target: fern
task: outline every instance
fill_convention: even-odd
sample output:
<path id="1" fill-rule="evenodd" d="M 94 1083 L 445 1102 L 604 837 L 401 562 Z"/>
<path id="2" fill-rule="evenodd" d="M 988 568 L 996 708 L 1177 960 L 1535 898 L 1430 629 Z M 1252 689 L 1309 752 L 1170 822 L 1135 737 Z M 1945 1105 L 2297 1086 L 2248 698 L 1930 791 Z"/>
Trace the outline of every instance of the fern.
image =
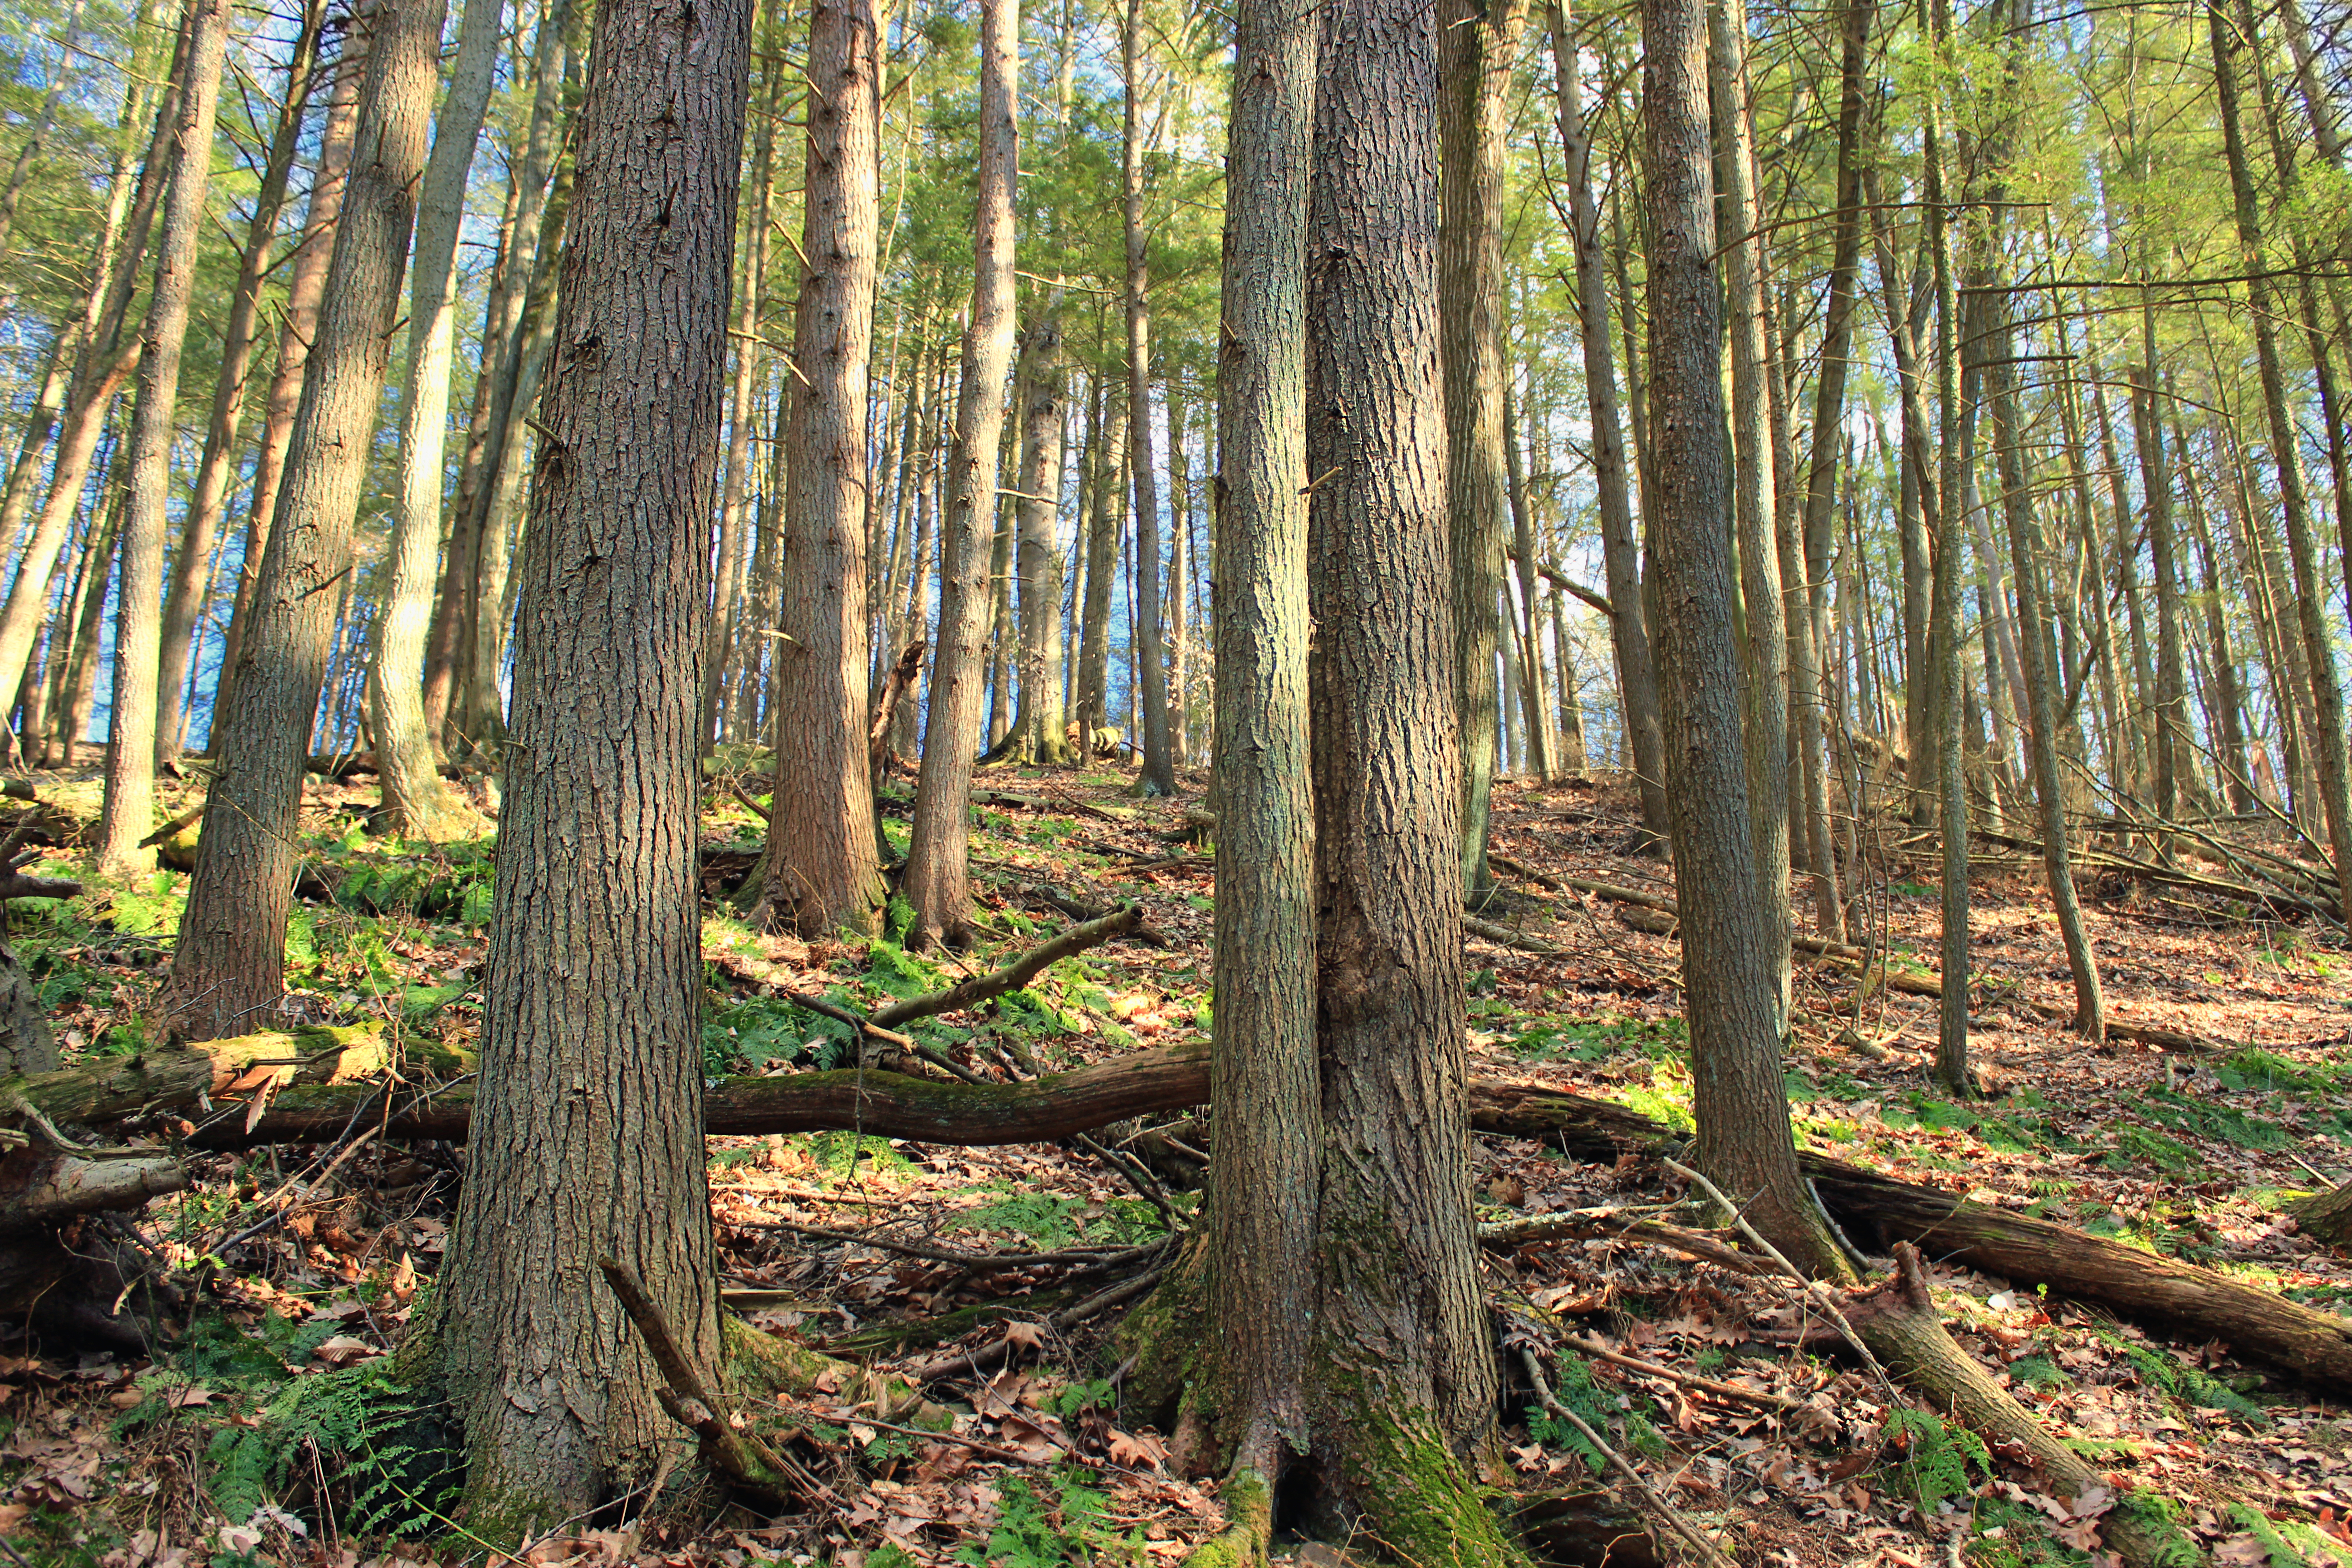
<path id="1" fill-rule="evenodd" d="M 1555 1400 L 1599 1431 L 1606 1431 L 1612 1423 L 1622 1422 L 1629 1447 L 1646 1458 L 1664 1458 L 1667 1446 L 1653 1424 L 1643 1415 L 1623 1406 L 1594 1380 L 1586 1363 L 1563 1348 L 1557 1358 Z M 1573 1425 L 1544 1405 L 1528 1406 L 1528 1432 L 1535 1440 L 1581 1457 L 1593 1474 L 1600 1475 L 1607 1468 L 1608 1459 Z"/>
<path id="2" fill-rule="evenodd" d="M 1987 1479 L 1992 1475 L 1991 1457 L 1980 1438 L 1965 1428 L 1950 1426 L 1932 1412 L 1900 1405 L 1888 1412 L 1888 1434 L 1904 1451 L 1896 1470 L 1923 1514 L 1932 1516 L 1942 1500 L 1969 1496 L 1975 1490 L 1968 1471 L 1972 1465 Z"/>
<path id="3" fill-rule="evenodd" d="M 405 1533 L 436 1521 L 454 1483 L 436 1412 L 390 1380 L 382 1362 L 294 1379 L 259 1412 L 254 1426 L 224 1428 L 208 1447 L 213 1500 L 232 1522 L 242 1522 L 271 1497 L 298 1461 L 313 1453 L 335 1460 L 348 1494 L 344 1527 L 352 1531 Z"/>
<path id="4" fill-rule="evenodd" d="M 2267 1411 L 2201 1369 L 2185 1363 L 2155 1348 L 2137 1343 L 2095 1322 L 2093 1331 L 2111 1348 L 2121 1352 L 2132 1363 L 2144 1383 L 2191 1405 L 2227 1413 L 2255 1427 L 2265 1427 L 2271 1423 Z"/>

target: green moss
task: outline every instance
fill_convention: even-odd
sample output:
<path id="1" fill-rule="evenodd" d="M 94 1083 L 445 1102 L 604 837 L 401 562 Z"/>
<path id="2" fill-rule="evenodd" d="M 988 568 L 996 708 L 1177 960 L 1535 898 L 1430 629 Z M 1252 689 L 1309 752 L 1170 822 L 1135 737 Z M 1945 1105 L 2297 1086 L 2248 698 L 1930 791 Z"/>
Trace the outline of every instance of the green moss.
<path id="1" fill-rule="evenodd" d="M 1171 1430 L 1176 1411 L 1193 1403 L 1194 1391 L 1205 1392 L 1208 1376 L 1207 1287 L 1203 1244 L 1196 1242 L 1147 1297 L 1130 1310 L 1116 1332 L 1121 1353 L 1131 1364 L 1124 1383 L 1124 1400 L 1136 1419 L 1153 1421 Z"/>
<path id="2" fill-rule="evenodd" d="M 1362 1512 L 1369 1534 L 1388 1553 L 1413 1568 L 1521 1568 L 1530 1560 L 1507 1536 L 1464 1465 L 1422 1416 L 1401 1417 L 1369 1399 L 1358 1407 L 1342 1439 L 1349 1498 Z"/>

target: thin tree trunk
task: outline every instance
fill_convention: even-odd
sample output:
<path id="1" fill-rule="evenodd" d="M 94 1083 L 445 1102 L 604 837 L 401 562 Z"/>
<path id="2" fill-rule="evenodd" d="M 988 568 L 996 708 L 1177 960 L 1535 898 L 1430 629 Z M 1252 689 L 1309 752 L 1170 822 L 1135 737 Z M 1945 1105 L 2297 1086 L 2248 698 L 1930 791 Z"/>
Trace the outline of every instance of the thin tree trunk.
<path id="1" fill-rule="evenodd" d="M 25 128 L 25 140 L 12 165 L 5 187 L 0 187 L 0 255 L 9 254 L 9 242 L 21 197 L 53 126 L 58 110 L 72 79 L 70 69 L 78 57 L 88 0 L 70 0 L 59 44 L 59 58 L 39 107 Z"/>
<path id="2" fill-rule="evenodd" d="M 1794 973 L 1789 952 L 1790 858 L 1787 637 L 1782 577 L 1773 532 L 1780 491 L 1769 417 L 1769 300 L 1766 289 L 1762 208 L 1755 185 L 1745 0 L 1710 0 L 1708 60 L 1720 204 L 1731 233 L 1724 238 L 1725 284 L 1732 366 L 1730 416 L 1740 582 L 1748 647 L 1742 686 L 1747 697 L 1748 799 L 1756 842 L 1756 868 L 1777 952 L 1771 994 L 1777 1020 L 1786 1023 Z"/>
<path id="3" fill-rule="evenodd" d="M 1591 138 L 1584 121 L 1576 58 L 1563 6 L 1548 5 L 1559 113 L 1574 224 L 1579 311 L 1592 437 L 1592 462 L 1601 515 L 1604 570 L 1612 607 L 1610 622 L 1620 681 L 1622 717 L 1646 834 L 1662 845 L 1669 827 L 1655 668 L 1641 576 L 1641 549 L 1635 532 L 1616 384 L 1608 293 L 1601 256 L 1599 211 L 1592 187 Z"/>
<path id="4" fill-rule="evenodd" d="M 437 582 L 446 479 L 446 440 L 456 332 L 457 279 L 454 265 L 468 175 L 492 84 L 500 34 L 501 0 L 466 0 L 449 90 L 440 110 L 419 196 L 402 405 L 400 477 L 367 693 L 383 802 L 392 832 L 437 842 L 478 830 L 478 822 L 442 784 L 423 699 L 430 623 Z"/>
<path id="5" fill-rule="evenodd" d="M 941 529 L 942 594 L 922 755 L 922 771 L 902 888 L 916 914 L 909 939 L 919 944 L 961 940 L 971 907 L 968 859 L 971 778 L 984 694 L 989 545 L 984 525 L 994 517 L 998 451 L 1014 331 L 1013 205 L 1018 141 L 1015 90 L 1018 0 L 983 0 L 981 51 L 981 163 L 975 232 L 976 279 L 970 326 L 966 333 L 946 511 Z"/>
<path id="6" fill-rule="evenodd" d="M 1124 96 L 1123 172 L 1129 465 L 1135 532 L 1132 651 L 1139 679 L 1135 698 L 1140 707 L 1140 768 L 1136 786 L 1139 794 L 1166 795 L 1174 792 L 1163 631 L 1161 623 L 1159 546 L 1160 520 L 1150 412 L 1150 317 L 1143 162 L 1141 0 L 1126 0 L 1120 38 Z"/>
<path id="7" fill-rule="evenodd" d="M 170 190 L 163 207 L 157 262 L 142 343 L 139 396 L 128 441 L 129 489 L 122 525 L 107 767 L 96 858 L 102 875 L 125 876 L 152 865 L 152 854 L 140 844 L 153 826 L 153 778 L 163 563 L 176 395 L 209 182 L 215 120 L 229 27 L 228 0 L 192 0 L 183 82 L 173 133 Z"/>
<path id="8" fill-rule="evenodd" d="M 222 341 L 221 362 L 203 453 L 182 528 L 165 607 L 161 640 L 155 765 L 160 772 L 174 763 L 183 749 L 191 705 L 184 700 L 200 617 L 211 598 L 208 571 L 236 468 L 257 326 L 261 291 L 310 94 L 317 79 L 319 35 L 327 13 L 324 0 L 308 0 L 298 36 L 288 63 L 284 100 L 268 153 Z"/>
<path id="9" fill-rule="evenodd" d="M 215 688 L 207 752 L 217 756 L 224 741 L 222 718 L 228 711 L 255 603 L 255 589 L 271 537 L 289 448 L 302 394 L 332 252 L 356 134 L 359 96 L 369 44 L 367 30 L 354 27 L 346 34 L 322 130 L 303 226 L 290 265 L 277 358 L 265 402 L 264 424 L 250 488 L 239 577 Z"/>
<path id="10" fill-rule="evenodd" d="M 1063 291 L 1056 287 L 1024 336 L 1023 351 L 1031 361 L 1025 403 L 1022 408 L 1023 456 L 1017 489 L 1021 589 L 1020 750 L 1024 760 L 1039 765 L 1066 766 L 1071 759 L 1064 705 L 1059 614 L 1064 570 L 1058 540 L 1066 378 L 1062 360 L 1061 316 Z"/>
<path id="11" fill-rule="evenodd" d="M 803 270 L 796 306 L 788 468 L 775 712 L 776 789 L 763 881 L 770 908 L 805 936 L 875 931 L 887 893 L 879 867 L 866 736 L 866 550 L 871 492 L 866 437 L 879 234 L 880 26 L 872 0 L 814 0 L 810 8 L 808 131 L 804 171 Z"/>
<path id="12" fill-rule="evenodd" d="M 1775 923 L 1748 797 L 1752 773 L 1742 736 L 1740 656 L 1735 635 L 1728 521 L 1735 502 L 1725 460 L 1721 330 L 1708 98 L 1708 9 L 1698 0 L 1643 0 L 1644 170 L 1649 197 L 1651 426 L 1657 451 L 1653 573 L 1657 580 L 1665 750 L 1678 882 L 1700 1168 L 1749 1204 L 1748 1216 L 1803 1267 L 1837 1268 L 1838 1254 L 1799 1176 L 1780 1064 L 1779 974 L 1788 949 L 1785 931 Z"/>
<path id="13" fill-rule="evenodd" d="M 2279 316 L 2264 266 L 2259 210 L 2240 127 L 2232 28 L 2222 0 L 2209 0 L 2208 16 L 2225 152 L 2234 195 L 2235 218 L 2248 284 L 2263 392 L 2270 427 L 2273 472 L 2277 479 L 2296 589 L 2297 614 L 2306 650 L 2316 713 L 2316 760 L 2340 900 L 2347 921 L 2352 923 L 2352 782 L 2348 784 L 2344 701 L 2327 625 L 2328 584 L 2319 573 L 2294 427 L 2273 324 Z"/>
<path id="14" fill-rule="evenodd" d="M 1101 743 L 1102 732 L 1108 728 L 1108 631 L 1121 518 L 1121 467 L 1118 457 L 1124 447 L 1127 404 L 1123 398 L 1103 396 L 1102 377 L 1097 377 L 1097 416 L 1090 427 L 1095 468 L 1094 502 L 1085 540 L 1086 580 L 1081 625 L 1076 709 L 1080 731 L 1078 751 L 1081 763 L 1113 748 Z"/>
<path id="15" fill-rule="evenodd" d="M 216 767 L 206 799 L 200 852 L 162 1010 L 175 1037 L 202 1040 L 235 1034 L 274 1007 L 283 992 L 285 939 L 298 857 L 301 782 L 336 625 L 334 591 L 352 576 L 351 541 L 377 418 L 431 117 L 443 8 L 441 0 L 395 0 L 376 12 L 354 147 L 304 391 L 289 443 L 284 481 L 228 710 L 220 717 Z"/>

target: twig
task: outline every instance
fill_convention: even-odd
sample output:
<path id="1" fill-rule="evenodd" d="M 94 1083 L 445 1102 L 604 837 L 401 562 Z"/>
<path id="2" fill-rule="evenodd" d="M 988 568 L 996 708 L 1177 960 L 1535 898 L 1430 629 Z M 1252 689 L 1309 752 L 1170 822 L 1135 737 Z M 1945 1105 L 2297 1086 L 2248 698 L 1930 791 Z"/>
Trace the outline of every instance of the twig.
<path id="1" fill-rule="evenodd" d="M 1738 1228 L 1777 1263 L 1789 1279 L 1797 1283 L 1809 1299 L 1822 1308 L 1843 1337 L 1892 1396 L 1894 1388 L 1888 1374 L 1856 1331 L 1827 1287 L 1805 1275 L 1748 1222 L 1738 1205 L 1731 1203 L 1719 1188 L 1698 1172 L 1668 1157 L 1662 1162 L 1670 1169 L 1699 1186 L 1731 1215 Z"/>
<path id="2" fill-rule="evenodd" d="M 1752 1277 L 1771 1272 L 1758 1258 L 1739 1253 L 1705 1235 L 1654 1220 L 1638 1218 L 1621 1224 L 1615 1216 L 1620 1211 L 1603 1210 L 1528 1216 L 1518 1220 L 1480 1225 L 1477 1234 L 1482 1246 L 1510 1247 L 1557 1239 L 1633 1239 L 1648 1241 Z"/>
<path id="3" fill-rule="evenodd" d="M 1026 1254 L 999 1254 L 963 1252 L 881 1237 L 866 1233 L 801 1225 L 785 1221 L 744 1222 L 730 1227 L 750 1230 L 778 1230 L 818 1238 L 869 1247 L 925 1259 L 957 1265 L 975 1273 L 1071 1263 L 1103 1266 L 1139 1259 L 1159 1250 L 1165 1242 L 1118 1251 L 1080 1248 Z"/>
<path id="4" fill-rule="evenodd" d="M 1718 1381 L 1615 1352 L 1590 1336 L 1570 1336 L 1568 1342 L 1582 1352 L 1599 1360 L 1727 1398 L 1788 1414 L 1800 1414 L 1805 1408 L 1800 1402 L 1769 1392 Z"/>
<path id="5" fill-rule="evenodd" d="M 1731 1561 L 1654 1489 L 1629 1461 L 1580 1415 L 1558 1400 L 1543 1375 L 1540 1363 L 1530 1347 L 1520 1347 L 1521 1360 L 1541 1404 L 1549 1412 L 1569 1422 L 1627 1481 L 1653 1514 L 1683 1538 L 1711 1568 L 1733 1568 Z"/>

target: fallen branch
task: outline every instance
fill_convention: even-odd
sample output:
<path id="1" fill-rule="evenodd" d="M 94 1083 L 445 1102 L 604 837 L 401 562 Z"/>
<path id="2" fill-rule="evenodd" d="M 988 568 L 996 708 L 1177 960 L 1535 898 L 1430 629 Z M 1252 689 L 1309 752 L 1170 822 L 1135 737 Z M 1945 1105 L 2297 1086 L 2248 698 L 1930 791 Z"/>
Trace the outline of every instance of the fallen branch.
<path id="1" fill-rule="evenodd" d="M 869 723 L 867 748 L 870 777 L 880 779 L 889 751 L 889 735 L 898 708 L 917 678 L 928 644 L 919 638 L 906 647 L 887 676 Z"/>
<path id="2" fill-rule="evenodd" d="M 871 1023 L 886 1026 L 940 1014 L 962 1010 L 1021 986 L 1057 961 L 1130 931 L 1140 923 L 1140 910 L 1131 903 L 1108 915 L 1074 926 L 1002 969 L 968 979 L 944 990 L 900 1002 L 872 1014 Z"/>
<path id="3" fill-rule="evenodd" d="M 1594 1450 L 1624 1478 L 1650 1513 L 1686 1542 L 1710 1568 L 1732 1568 L 1731 1560 L 1650 1486 L 1639 1471 L 1580 1415 L 1559 1401 L 1543 1375 L 1539 1362 L 1531 1348 L 1521 1346 L 1521 1362 L 1539 1401 L 1547 1411 L 1572 1425 Z"/>

